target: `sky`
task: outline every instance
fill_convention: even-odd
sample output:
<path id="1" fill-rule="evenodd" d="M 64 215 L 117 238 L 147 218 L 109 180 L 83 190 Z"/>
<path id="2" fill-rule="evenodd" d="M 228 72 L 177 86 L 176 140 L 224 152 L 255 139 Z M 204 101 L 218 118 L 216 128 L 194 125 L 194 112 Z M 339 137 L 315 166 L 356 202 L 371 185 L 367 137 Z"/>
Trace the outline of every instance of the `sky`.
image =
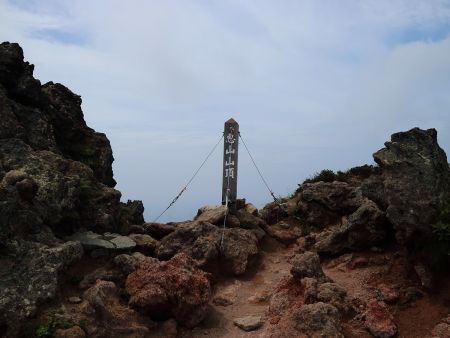
<path id="1" fill-rule="evenodd" d="M 0 40 L 20 43 L 24 50 L 26 60 L 35 65 L 35 77 L 43 82 L 60 82 L 82 97 L 82 106 L 88 125 L 107 135 L 111 142 L 115 159 L 113 169 L 123 201 L 130 199 L 144 200 L 146 221 L 152 221 L 180 191 L 221 136 L 224 122 L 232 117 L 239 123 L 242 136 L 275 195 L 286 196 L 293 192 L 304 179 L 323 169 L 345 170 L 354 166 L 373 163 L 372 154 L 383 146 L 392 133 L 416 128 L 437 128 L 439 145 L 450 154 L 450 0 L 369 0 L 363 1 L 333 0 L 278 0 L 158 0 L 0 0 Z M 219 204 L 221 200 L 222 148 L 219 147 L 175 205 L 160 220 L 173 221 L 191 219 L 202 205 Z M 238 195 L 260 208 L 272 200 L 241 145 L 239 157 Z"/>

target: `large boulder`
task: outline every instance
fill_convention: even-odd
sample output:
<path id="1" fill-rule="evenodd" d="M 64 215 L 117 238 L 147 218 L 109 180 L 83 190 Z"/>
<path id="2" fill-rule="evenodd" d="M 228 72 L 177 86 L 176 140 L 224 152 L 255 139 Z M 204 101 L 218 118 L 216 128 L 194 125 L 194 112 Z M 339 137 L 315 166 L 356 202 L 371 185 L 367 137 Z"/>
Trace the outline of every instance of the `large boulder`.
<path id="1" fill-rule="evenodd" d="M 121 231 L 124 224 L 143 223 L 141 202 L 120 203 L 120 192 L 112 188 L 115 184 L 112 171 L 112 151 L 108 140 L 104 134 L 98 133 L 86 125 L 81 107 L 81 98 L 62 85 L 50 83 L 41 86 L 40 82 L 33 78 L 33 66 L 23 60 L 23 52 L 18 44 L 0 43 L 0 233 L 0 245 L 9 238 L 30 232 L 30 227 L 38 227 L 43 224 L 51 226 L 55 232 L 71 232 L 81 226 L 100 229 L 104 231 Z"/>
<path id="2" fill-rule="evenodd" d="M 363 199 L 361 191 L 347 183 L 338 181 L 332 182 L 320 182 L 314 183 L 307 183 L 302 185 L 298 193 L 298 203 L 297 208 L 298 212 L 304 216 L 306 223 L 312 226 L 322 228 L 328 225 L 338 223 L 343 215 L 347 215 L 356 211 L 361 204 Z"/>
<path id="3" fill-rule="evenodd" d="M 185 224 L 161 240 L 156 250 L 156 254 L 159 259 L 167 260 L 172 257 L 177 253 L 184 252 L 193 258 L 198 266 L 208 271 L 214 272 L 218 271 L 238 275 L 244 273 L 255 259 L 258 253 L 258 240 L 255 234 L 250 230 L 238 228 L 223 229 L 209 223 L 201 222 L 191 222 Z"/>
<path id="4" fill-rule="evenodd" d="M 155 259 L 149 258 L 140 261 L 137 265 L 135 271 L 130 274 L 127 278 L 125 287 L 130 297 L 129 304 L 134 307 L 141 309 L 156 318 L 173 317 L 180 323 L 188 327 L 193 327 L 200 323 L 206 316 L 211 293 L 210 283 L 208 274 L 197 269 L 194 261 L 187 255 L 180 253 L 167 262 L 161 262 Z"/>
<path id="5" fill-rule="evenodd" d="M 435 220 L 438 209 L 445 199 L 449 198 L 450 174 L 446 154 L 439 146 L 437 140 L 437 133 L 435 129 L 422 130 L 417 127 L 406 132 L 396 133 L 391 136 L 391 141 L 385 143 L 385 147 L 374 154 L 374 159 L 381 169 L 383 191 L 379 199 L 384 200 L 387 206 L 386 217 L 393 224 L 397 241 L 401 243 L 410 243 L 415 240 L 423 240 L 430 237 L 432 233 L 431 225 Z"/>
<path id="6" fill-rule="evenodd" d="M 58 287 L 59 273 L 75 261 L 81 258 L 83 251 L 81 245 L 76 242 L 66 242 L 51 247 L 37 243 L 20 240 L 11 242 L 8 248 L 9 256 L 0 256 L 0 326 L 7 337 L 21 336 L 22 323 L 31 319 L 36 313 L 38 305 L 55 297 Z"/>
<path id="7" fill-rule="evenodd" d="M 319 281 L 327 281 L 328 279 L 324 273 L 321 266 L 319 257 L 317 253 L 308 251 L 302 254 L 298 254 L 293 257 L 292 262 L 291 273 L 294 278 L 301 279 L 306 277 L 315 279 Z"/>
<path id="8" fill-rule="evenodd" d="M 384 213 L 379 208 L 375 202 L 365 199 L 362 205 L 353 213 L 341 223 L 332 226 L 316 235 L 316 242 L 314 247 L 319 253 L 337 254 L 349 250 L 359 250 L 373 246 L 381 243 L 385 240 L 389 226 Z"/>

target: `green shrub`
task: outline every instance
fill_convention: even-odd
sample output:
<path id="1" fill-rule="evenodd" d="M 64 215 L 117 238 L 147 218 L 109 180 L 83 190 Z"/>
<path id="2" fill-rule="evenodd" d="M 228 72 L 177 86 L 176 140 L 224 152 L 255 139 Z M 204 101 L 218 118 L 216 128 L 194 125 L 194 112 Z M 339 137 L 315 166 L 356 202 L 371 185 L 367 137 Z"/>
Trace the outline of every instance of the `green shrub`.
<path id="1" fill-rule="evenodd" d="M 49 324 L 40 324 L 36 329 L 36 337 L 43 338 L 47 337 L 51 337 L 51 331 L 49 326 L 47 325 Z"/>
<path id="2" fill-rule="evenodd" d="M 75 324 L 71 322 L 57 317 L 55 312 L 49 314 L 47 319 L 44 323 L 40 323 L 36 326 L 35 335 L 36 337 L 43 338 L 52 337 L 56 330 L 59 329 L 67 329 L 73 327 L 74 325 Z"/>
<path id="3" fill-rule="evenodd" d="M 313 183 L 322 181 L 325 182 L 332 182 L 336 180 L 336 175 L 333 170 L 325 169 L 320 172 L 316 173 L 315 174 L 304 181 L 303 184 L 308 183 Z"/>

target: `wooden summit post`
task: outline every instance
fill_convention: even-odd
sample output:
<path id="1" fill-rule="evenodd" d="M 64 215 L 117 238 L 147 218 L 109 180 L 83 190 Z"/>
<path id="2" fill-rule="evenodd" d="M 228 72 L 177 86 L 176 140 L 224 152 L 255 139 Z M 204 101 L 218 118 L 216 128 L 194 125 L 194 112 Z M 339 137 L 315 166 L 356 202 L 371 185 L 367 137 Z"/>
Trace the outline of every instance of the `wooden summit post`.
<path id="1" fill-rule="evenodd" d="M 239 132 L 239 124 L 232 118 L 225 122 L 224 129 L 224 148 L 223 171 L 222 203 L 224 206 L 228 202 L 229 209 L 236 211 L 237 188 L 238 154 Z"/>

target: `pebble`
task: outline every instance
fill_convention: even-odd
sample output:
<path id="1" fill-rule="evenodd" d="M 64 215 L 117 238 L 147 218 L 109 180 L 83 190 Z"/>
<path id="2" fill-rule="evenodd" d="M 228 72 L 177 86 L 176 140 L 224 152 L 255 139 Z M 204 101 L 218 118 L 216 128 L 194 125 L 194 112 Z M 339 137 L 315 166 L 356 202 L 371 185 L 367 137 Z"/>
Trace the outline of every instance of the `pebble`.
<path id="1" fill-rule="evenodd" d="M 247 317 L 243 317 L 234 319 L 234 324 L 241 329 L 245 331 L 251 331 L 255 330 L 259 328 L 263 325 L 263 322 L 260 316 L 245 316 Z"/>
<path id="2" fill-rule="evenodd" d="M 73 296 L 75 297 L 71 297 L 68 299 L 69 303 L 73 304 L 77 304 L 81 303 L 82 299 L 79 297 Z"/>

